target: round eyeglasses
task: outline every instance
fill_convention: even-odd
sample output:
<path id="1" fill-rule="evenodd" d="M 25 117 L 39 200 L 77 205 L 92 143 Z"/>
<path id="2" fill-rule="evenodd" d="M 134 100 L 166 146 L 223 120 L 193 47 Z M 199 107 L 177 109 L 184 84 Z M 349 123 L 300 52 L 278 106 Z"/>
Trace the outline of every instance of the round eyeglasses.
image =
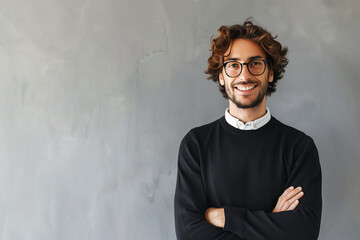
<path id="1" fill-rule="evenodd" d="M 266 66 L 268 62 L 267 60 L 255 59 L 256 60 L 252 60 L 247 63 L 241 63 L 237 61 L 229 61 L 224 63 L 223 66 L 225 70 L 226 75 L 229 77 L 234 78 L 240 75 L 242 71 L 243 67 L 243 65 L 246 65 L 248 70 L 252 75 L 257 76 L 261 75 L 265 72 Z"/>

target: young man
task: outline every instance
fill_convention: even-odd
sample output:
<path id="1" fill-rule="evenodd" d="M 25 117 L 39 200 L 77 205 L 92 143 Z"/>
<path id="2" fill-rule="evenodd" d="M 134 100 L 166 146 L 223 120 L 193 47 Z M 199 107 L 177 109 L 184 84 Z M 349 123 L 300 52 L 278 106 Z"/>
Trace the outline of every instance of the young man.
<path id="1" fill-rule="evenodd" d="M 176 235 L 179 240 L 199 240 L 282 239 L 291 240 L 295 239 L 308 240 L 317 239 L 319 232 L 322 206 L 321 187 L 321 173 L 318 152 L 312 138 L 300 131 L 286 125 L 270 115 L 270 110 L 266 106 L 266 96 L 270 96 L 276 89 L 276 83 L 280 79 L 288 62 L 285 56 L 287 52 L 275 38 L 263 28 L 255 25 L 250 21 L 246 21 L 243 25 L 223 26 L 219 28 L 217 37 L 212 40 L 212 51 L 208 61 L 208 69 L 204 72 L 210 75 L 208 79 L 216 81 L 224 97 L 229 99 L 229 105 L 223 117 L 211 123 L 190 130 L 183 139 L 180 145 L 178 163 L 178 173 L 175 197 L 175 215 Z"/>

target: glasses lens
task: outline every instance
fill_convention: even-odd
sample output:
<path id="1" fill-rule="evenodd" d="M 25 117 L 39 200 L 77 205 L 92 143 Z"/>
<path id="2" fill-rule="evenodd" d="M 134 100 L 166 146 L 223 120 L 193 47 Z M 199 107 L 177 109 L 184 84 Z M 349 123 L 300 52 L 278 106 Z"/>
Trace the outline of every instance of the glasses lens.
<path id="1" fill-rule="evenodd" d="M 228 62 L 226 65 L 226 69 L 225 69 L 227 74 L 231 77 L 235 77 L 239 75 L 242 69 L 242 67 L 240 63 L 236 62 Z"/>
<path id="2" fill-rule="evenodd" d="M 263 61 L 259 60 L 253 60 L 248 63 L 248 69 L 251 74 L 256 75 L 254 76 L 261 75 L 265 70 L 265 63 Z"/>

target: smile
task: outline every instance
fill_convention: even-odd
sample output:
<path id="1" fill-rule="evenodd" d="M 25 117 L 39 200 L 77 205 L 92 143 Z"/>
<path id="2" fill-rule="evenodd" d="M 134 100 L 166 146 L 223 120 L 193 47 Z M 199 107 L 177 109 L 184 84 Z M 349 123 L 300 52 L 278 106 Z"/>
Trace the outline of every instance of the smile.
<path id="1" fill-rule="evenodd" d="M 237 89 L 241 91 L 247 91 L 255 88 L 256 86 L 257 85 L 254 85 L 250 86 L 236 86 Z"/>

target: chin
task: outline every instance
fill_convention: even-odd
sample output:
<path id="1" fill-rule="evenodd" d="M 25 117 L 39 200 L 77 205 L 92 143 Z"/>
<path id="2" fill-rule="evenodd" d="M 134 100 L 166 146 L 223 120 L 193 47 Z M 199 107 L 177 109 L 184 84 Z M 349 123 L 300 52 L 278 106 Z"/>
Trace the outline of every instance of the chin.
<path id="1" fill-rule="evenodd" d="M 258 107 L 262 102 L 265 99 L 263 98 L 261 99 L 257 99 L 250 101 L 237 101 L 231 100 L 238 108 L 247 109 Z"/>

